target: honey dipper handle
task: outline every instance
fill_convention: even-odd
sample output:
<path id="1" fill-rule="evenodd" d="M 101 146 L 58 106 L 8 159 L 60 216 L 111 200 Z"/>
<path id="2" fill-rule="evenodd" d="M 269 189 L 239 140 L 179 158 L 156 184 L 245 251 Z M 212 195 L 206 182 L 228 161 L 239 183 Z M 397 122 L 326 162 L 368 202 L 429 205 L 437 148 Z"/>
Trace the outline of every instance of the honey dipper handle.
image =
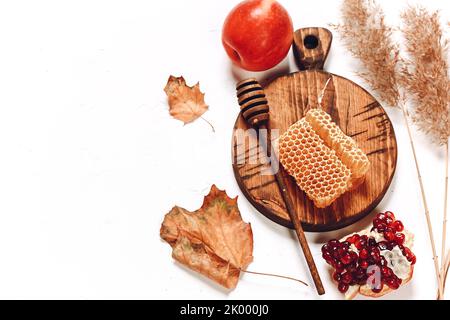
<path id="1" fill-rule="evenodd" d="M 284 179 L 282 172 L 282 168 L 280 168 L 277 173 L 274 174 L 280 190 L 281 194 L 286 206 L 288 213 L 296 231 L 297 237 L 303 252 L 309 268 L 312 277 L 319 295 L 326 294 L 319 274 L 307 241 L 302 225 L 294 208 L 294 206 L 286 185 Z M 278 161 L 276 154 L 272 147 L 271 148 L 272 161 Z M 261 125 L 259 129 L 267 129 L 260 132 L 268 132 L 266 125 Z M 264 142 L 268 140 L 266 140 L 264 136 L 260 141 Z"/>
<path id="2" fill-rule="evenodd" d="M 327 58 L 331 47 L 333 37 L 331 31 L 325 28 L 303 28 L 295 31 L 294 38 L 293 49 L 297 64 L 300 70 L 322 69 Z"/>
<path id="3" fill-rule="evenodd" d="M 270 132 L 267 125 L 270 119 L 270 113 L 268 101 L 262 87 L 256 79 L 252 78 L 239 82 L 236 87 L 239 105 L 241 106 L 241 114 L 245 121 L 252 127 L 261 129 L 260 134 L 265 134 Z M 294 206 L 289 194 L 280 168 L 279 172 L 274 173 L 289 215 L 294 226 L 302 249 L 316 287 L 318 294 L 322 296 L 325 292 L 318 272 L 308 244 L 300 221 L 294 209 Z M 273 161 L 279 163 L 269 139 L 265 136 L 258 139 L 264 144 L 263 146 L 268 154 L 270 153 Z"/>

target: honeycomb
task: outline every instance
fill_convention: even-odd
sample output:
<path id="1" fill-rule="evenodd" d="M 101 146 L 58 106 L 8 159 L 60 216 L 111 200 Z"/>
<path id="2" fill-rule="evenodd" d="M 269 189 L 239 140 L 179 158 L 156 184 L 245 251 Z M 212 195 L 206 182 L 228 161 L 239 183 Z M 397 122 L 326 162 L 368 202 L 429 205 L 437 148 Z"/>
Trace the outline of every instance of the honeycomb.
<path id="1" fill-rule="evenodd" d="M 340 160 L 337 156 L 335 151 L 329 148 L 314 130 L 305 118 L 304 118 L 289 128 L 287 132 L 279 138 L 279 152 L 280 162 L 289 174 L 294 177 L 298 185 L 314 203 L 316 207 L 321 208 L 327 207 L 348 190 L 351 184 L 351 172 Z"/>
<path id="2" fill-rule="evenodd" d="M 370 166 L 368 158 L 352 138 L 346 136 L 337 125 L 333 123 L 330 116 L 325 112 L 319 109 L 313 109 L 302 119 L 293 125 L 279 138 L 278 145 L 280 162 L 289 174 L 294 177 L 298 185 L 314 203 L 316 207 L 321 208 L 327 207 L 343 194 L 362 181 Z"/>
<path id="3" fill-rule="evenodd" d="M 326 144 L 328 146 L 333 149 L 344 164 L 349 168 L 352 173 L 352 181 L 357 181 L 364 177 L 370 167 L 370 163 L 367 156 L 358 146 L 352 138 L 345 135 L 342 131 L 332 120 L 329 114 L 320 109 L 313 109 L 307 113 L 306 120 L 310 123 L 312 127 L 319 135 Z"/>

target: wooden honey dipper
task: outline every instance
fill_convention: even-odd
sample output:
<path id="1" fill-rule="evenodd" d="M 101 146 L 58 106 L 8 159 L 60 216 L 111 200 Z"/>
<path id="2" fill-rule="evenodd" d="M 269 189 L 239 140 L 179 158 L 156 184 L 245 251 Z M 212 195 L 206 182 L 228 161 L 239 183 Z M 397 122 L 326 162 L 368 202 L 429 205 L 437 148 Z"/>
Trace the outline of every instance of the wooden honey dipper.
<path id="1" fill-rule="evenodd" d="M 251 126 L 257 129 L 263 129 L 259 132 L 270 132 L 268 125 L 270 117 L 270 110 L 267 98 L 262 87 L 256 79 L 251 78 L 239 82 L 236 87 L 239 105 L 241 106 L 241 113 L 245 121 Z M 282 172 L 281 166 L 279 171 L 273 172 L 291 220 L 293 224 L 299 241 L 316 287 L 318 294 L 323 295 L 325 291 L 312 255 L 304 233 L 302 225 L 294 209 L 294 206 L 287 189 Z M 259 140 L 265 145 L 266 152 L 271 154 L 272 161 L 279 162 L 274 151 L 272 145 L 267 137 Z"/>

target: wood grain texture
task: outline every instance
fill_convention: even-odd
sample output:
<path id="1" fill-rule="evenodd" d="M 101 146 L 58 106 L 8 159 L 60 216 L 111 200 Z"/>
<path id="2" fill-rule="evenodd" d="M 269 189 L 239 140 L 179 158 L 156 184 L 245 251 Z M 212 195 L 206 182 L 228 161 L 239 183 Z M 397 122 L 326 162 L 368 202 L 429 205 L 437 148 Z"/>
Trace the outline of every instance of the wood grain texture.
<path id="1" fill-rule="evenodd" d="M 294 35 L 293 50 L 299 70 L 322 69 L 330 51 L 333 38 L 332 34 L 328 29 L 315 27 L 311 28 L 305 28 L 297 30 Z"/>
<path id="2" fill-rule="evenodd" d="M 269 125 L 272 131 L 278 129 L 280 134 L 284 133 L 290 126 L 302 118 L 310 108 L 318 106 L 318 98 L 330 77 L 332 77 L 323 98 L 322 105 L 344 132 L 355 139 L 359 146 L 368 156 L 371 162 L 371 167 L 366 177 L 366 181 L 356 189 L 345 194 L 326 209 L 318 209 L 297 186 L 293 178 L 285 174 L 285 181 L 299 218 L 305 230 L 316 232 L 335 230 L 354 223 L 372 211 L 384 196 L 393 178 L 397 161 L 397 142 L 391 122 L 381 105 L 366 91 L 350 80 L 319 70 L 308 70 L 281 77 L 272 82 L 264 89 L 270 108 L 270 120 Z M 254 134 L 249 134 L 244 141 L 240 135 L 250 128 L 240 114 L 235 124 L 232 147 L 234 172 L 238 183 L 246 197 L 259 211 L 272 220 L 291 229 L 292 225 L 274 176 L 260 174 L 270 166 L 249 160 L 256 154 L 263 152 Z"/>

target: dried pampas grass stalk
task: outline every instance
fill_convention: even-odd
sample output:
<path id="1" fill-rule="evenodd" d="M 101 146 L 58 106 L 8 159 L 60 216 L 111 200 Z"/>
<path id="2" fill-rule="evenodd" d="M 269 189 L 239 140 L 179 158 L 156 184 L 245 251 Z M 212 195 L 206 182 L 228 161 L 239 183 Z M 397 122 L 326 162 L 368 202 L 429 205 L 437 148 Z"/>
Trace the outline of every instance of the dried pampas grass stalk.
<path id="1" fill-rule="evenodd" d="M 354 57 L 360 60 L 365 71 L 359 74 L 371 87 L 383 102 L 392 107 L 400 107 L 408 133 L 410 143 L 413 155 L 426 218 L 439 291 L 439 297 L 442 297 L 442 288 L 440 278 L 440 271 L 434 238 L 429 209 L 411 128 L 409 121 L 409 114 L 407 109 L 401 73 L 403 66 L 399 46 L 392 40 L 393 29 L 385 23 L 385 16 L 382 9 L 372 0 L 344 0 L 342 8 L 342 24 L 334 26 L 340 35 L 345 45 Z"/>
<path id="2" fill-rule="evenodd" d="M 364 71 L 356 73 L 367 82 L 370 86 L 385 103 L 393 107 L 399 105 L 401 101 L 400 86 L 398 81 L 399 55 L 399 48 L 392 40 L 393 29 L 386 25 L 383 11 L 374 1 L 350 0 L 343 0 L 342 13 L 343 24 L 333 26 L 339 33 L 346 47 L 354 57 L 358 58 L 362 64 Z"/>
<path id="3" fill-rule="evenodd" d="M 402 70 L 400 81 L 411 97 L 414 110 L 413 115 L 413 120 L 423 132 L 429 135 L 433 142 L 441 146 L 445 145 L 445 186 L 441 262 L 441 280 L 440 284 L 443 295 L 445 267 L 448 201 L 449 144 L 450 128 L 450 80 L 448 70 L 449 66 L 447 58 L 449 41 L 445 39 L 441 26 L 438 12 L 429 13 L 424 7 L 410 7 L 402 14 L 403 26 L 402 31 L 405 41 L 405 46 L 408 57 L 405 61 L 405 66 Z"/>
<path id="4" fill-rule="evenodd" d="M 450 94 L 450 83 L 448 75 L 448 40 L 444 39 L 438 12 L 431 13 L 422 7 L 410 7 L 402 14 L 403 26 L 402 31 L 405 41 L 405 46 L 408 57 L 405 61 L 405 66 L 402 70 L 400 80 L 410 96 L 414 106 L 413 119 L 420 129 L 431 137 L 434 143 L 442 146 L 447 144 L 450 134 L 449 108 Z"/>

